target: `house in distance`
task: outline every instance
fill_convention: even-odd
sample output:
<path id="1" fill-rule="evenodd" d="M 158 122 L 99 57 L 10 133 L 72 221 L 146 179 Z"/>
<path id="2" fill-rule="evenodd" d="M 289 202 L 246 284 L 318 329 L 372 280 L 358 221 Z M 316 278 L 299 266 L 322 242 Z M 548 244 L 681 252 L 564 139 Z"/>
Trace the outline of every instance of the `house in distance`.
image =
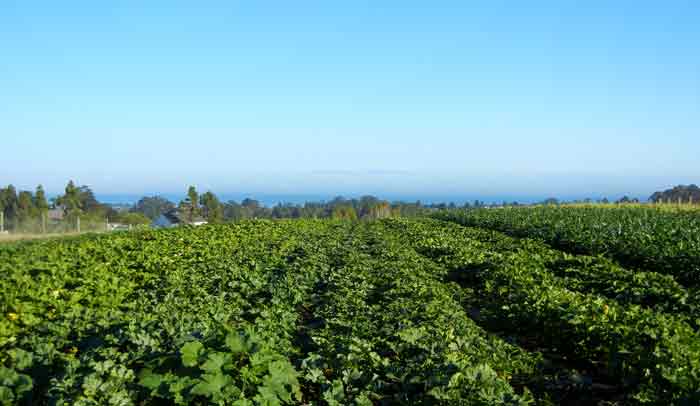
<path id="1" fill-rule="evenodd" d="M 186 214 L 177 209 L 173 209 L 161 214 L 150 224 L 154 228 L 170 228 L 182 225 L 189 225 L 198 226 L 207 224 L 206 220 L 196 215 L 190 222 L 187 218 Z"/>

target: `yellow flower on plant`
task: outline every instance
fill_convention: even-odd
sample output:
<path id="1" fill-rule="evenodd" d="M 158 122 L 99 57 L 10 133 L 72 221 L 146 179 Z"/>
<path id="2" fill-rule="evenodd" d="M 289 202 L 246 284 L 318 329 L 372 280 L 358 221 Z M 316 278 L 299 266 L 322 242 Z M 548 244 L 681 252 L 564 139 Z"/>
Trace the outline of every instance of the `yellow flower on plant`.
<path id="1" fill-rule="evenodd" d="M 8 313 L 7 316 L 9 320 L 14 321 L 19 319 L 19 315 L 16 313 Z"/>

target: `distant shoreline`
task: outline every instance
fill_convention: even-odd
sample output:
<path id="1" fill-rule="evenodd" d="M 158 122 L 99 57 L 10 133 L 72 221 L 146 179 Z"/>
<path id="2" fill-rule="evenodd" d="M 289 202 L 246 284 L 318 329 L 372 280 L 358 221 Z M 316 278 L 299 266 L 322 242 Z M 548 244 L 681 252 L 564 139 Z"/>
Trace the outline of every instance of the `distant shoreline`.
<path id="1" fill-rule="evenodd" d="M 302 205 L 307 202 L 329 202 L 339 196 L 348 199 L 358 199 L 364 195 L 372 195 L 390 202 L 400 201 L 410 203 L 418 201 L 424 204 L 454 203 L 460 206 L 478 200 L 487 204 L 496 204 L 517 202 L 523 204 L 533 204 L 542 201 L 551 196 L 497 196 L 493 197 L 485 196 L 417 196 L 407 195 L 403 196 L 381 195 L 371 193 L 363 194 L 336 194 L 332 195 L 312 194 L 287 195 L 283 194 L 253 194 L 224 193 L 218 195 L 222 202 L 235 201 L 239 202 L 247 198 L 256 200 L 266 207 L 273 207 L 279 204 L 287 204 Z M 96 194 L 97 201 L 114 206 L 128 206 L 133 205 L 144 196 L 161 196 L 177 204 L 185 195 L 181 193 L 147 193 L 142 195 L 136 194 Z M 572 197 L 565 197 L 561 199 L 568 200 L 584 199 L 585 197 L 576 196 Z M 637 197 L 640 201 L 645 202 L 647 198 Z M 594 199 L 603 198 L 604 196 L 592 198 Z"/>

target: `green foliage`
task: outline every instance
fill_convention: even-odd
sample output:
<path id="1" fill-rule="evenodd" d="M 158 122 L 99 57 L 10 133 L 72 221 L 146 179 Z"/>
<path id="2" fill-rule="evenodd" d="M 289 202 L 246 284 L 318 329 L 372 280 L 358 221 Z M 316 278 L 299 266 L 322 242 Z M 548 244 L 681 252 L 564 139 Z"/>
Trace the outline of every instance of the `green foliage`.
<path id="1" fill-rule="evenodd" d="M 28 191 L 21 191 L 18 196 L 18 201 L 17 220 L 20 224 L 28 220 L 35 215 L 34 199 L 32 193 Z"/>
<path id="2" fill-rule="evenodd" d="M 0 188 L 0 209 L 4 213 L 5 227 L 6 229 L 11 228 L 13 224 L 16 220 L 18 209 L 18 198 L 16 189 L 13 185 L 9 185 L 5 188 Z"/>
<path id="3" fill-rule="evenodd" d="M 151 223 L 151 220 L 143 214 L 136 212 L 120 212 L 113 216 L 111 220 L 112 222 L 125 224 L 132 225 L 147 225 Z"/>
<path id="4" fill-rule="evenodd" d="M 344 205 L 340 205 L 333 208 L 332 215 L 331 217 L 335 219 L 356 220 L 357 218 L 357 214 L 354 208 L 350 206 Z"/>
<path id="5" fill-rule="evenodd" d="M 581 404 L 697 404 L 700 394 L 700 340 L 697 316 L 698 292 L 679 284 L 668 274 L 631 271 L 605 258 L 567 254 L 535 241 L 431 219 L 386 219 L 375 221 L 314 220 L 298 221 L 248 221 L 227 225 L 208 225 L 0 245 L 0 401 L 5 404 L 108 405 L 159 404 L 282 405 L 391 405 L 396 404 L 517 405 L 577 402 Z M 600 387 L 613 388 L 601 396 Z"/>
<path id="6" fill-rule="evenodd" d="M 216 195 L 209 190 L 200 197 L 200 203 L 202 211 L 203 216 L 208 222 L 213 224 L 222 223 L 224 219 L 224 210 L 223 206 L 220 202 Z"/>
<path id="7" fill-rule="evenodd" d="M 48 203 L 45 192 L 42 185 L 38 185 L 34 197 L 34 206 L 40 211 L 38 212 L 42 213 L 49 209 Z"/>
<path id="8" fill-rule="evenodd" d="M 151 396 L 170 400 L 177 404 L 207 403 L 243 405 L 247 404 L 272 405 L 292 404 L 301 401 L 301 395 L 297 372 L 285 356 L 276 352 L 273 345 L 265 341 L 250 329 L 246 331 L 231 331 L 215 334 L 202 341 L 189 341 L 180 348 L 179 354 L 162 355 L 149 360 L 139 376 L 139 384 L 149 390 Z"/>
<path id="9" fill-rule="evenodd" d="M 21 372 L 31 368 L 33 362 L 33 358 L 32 354 L 21 349 L 15 348 L 8 351 L 5 356 L 0 356 L 0 395 L 0 404 L 5 405 L 15 404 L 25 396 L 33 388 L 32 379 L 27 375 Z M 4 367 L 3 364 L 10 364 Z"/>
<path id="10" fill-rule="evenodd" d="M 84 204 L 84 202 L 80 194 L 80 190 L 71 179 L 66 186 L 64 195 L 58 197 L 56 201 L 58 205 L 63 206 L 66 214 L 71 215 L 81 214 Z"/>
<path id="11" fill-rule="evenodd" d="M 200 213 L 199 200 L 199 195 L 194 186 L 189 186 L 186 199 L 180 203 L 180 209 L 186 211 L 187 215 L 187 222 L 193 222 L 198 217 Z"/>
<path id="12" fill-rule="evenodd" d="M 604 375 L 616 379 L 622 391 L 629 393 L 628 401 L 646 399 L 655 404 L 691 404 L 700 400 L 700 336 L 697 330 L 697 298 L 666 276 L 648 273 L 638 279 L 630 278 L 633 274 L 602 258 L 573 257 L 531 240 L 518 240 L 496 233 L 437 222 L 403 224 L 400 233 L 417 251 L 450 269 L 453 278 L 465 286 L 474 287 L 476 296 L 466 301 L 472 306 L 479 306 L 481 323 L 505 334 L 525 337 L 536 342 L 553 355 L 581 363 L 605 366 Z M 639 305 L 622 296 L 612 299 L 595 293 L 610 293 L 597 285 L 610 272 L 619 277 L 626 289 L 648 299 Z M 574 284 L 558 275 L 564 275 L 573 272 L 580 284 Z M 561 268 L 562 261 L 568 265 Z M 693 306 L 684 306 L 694 301 Z"/>
<path id="13" fill-rule="evenodd" d="M 48 215 L 49 206 L 43 186 L 39 185 L 34 195 L 29 191 L 20 191 L 18 195 L 14 187 L 10 185 L 6 188 L 0 189 L 0 210 L 4 212 L 5 222 L 5 228 L 15 233 L 49 233 L 72 232 L 76 231 L 77 218 L 81 218 L 81 231 L 101 231 L 105 229 L 105 220 L 110 210 L 108 206 L 100 204 L 96 199 L 94 194 L 88 186 L 76 186 L 71 180 L 66 187 L 64 195 L 59 196 L 55 199 L 56 209 L 63 211 L 63 220 L 49 220 Z"/>
<path id="14" fill-rule="evenodd" d="M 649 199 L 650 201 L 658 203 L 683 204 L 700 204 L 700 187 L 694 184 L 689 185 L 679 185 L 662 192 L 654 192 Z"/>
<path id="15" fill-rule="evenodd" d="M 175 208 L 174 204 L 165 198 L 158 196 L 154 196 L 150 197 L 143 197 L 137 202 L 131 210 L 133 212 L 142 214 L 151 220 L 154 220 L 162 214 L 167 212 Z"/>
<path id="16" fill-rule="evenodd" d="M 668 274 L 687 286 L 699 286 L 700 281 L 700 216 L 694 211 L 669 212 L 652 208 L 624 207 L 614 209 L 587 207 L 539 207 L 535 208 L 520 208 L 446 211 L 435 214 L 435 218 L 452 221 L 464 225 L 492 229 L 518 237 L 539 238 L 557 248 L 576 254 L 601 254 L 616 260 L 626 267 Z"/>

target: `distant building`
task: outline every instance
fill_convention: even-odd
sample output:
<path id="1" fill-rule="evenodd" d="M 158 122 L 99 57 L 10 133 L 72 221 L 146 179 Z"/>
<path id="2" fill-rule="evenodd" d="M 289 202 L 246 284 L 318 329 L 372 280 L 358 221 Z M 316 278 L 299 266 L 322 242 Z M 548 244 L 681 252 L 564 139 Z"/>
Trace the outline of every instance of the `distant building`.
<path id="1" fill-rule="evenodd" d="M 151 225 L 154 228 L 169 228 L 176 227 L 182 225 L 190 225 L 197 226 L 207 224 L 207 221 L 200 217 L 195 217 L 191 222 L 186 220 L 185 214 L 181 212 L 177 209 L 174 209 L 167 212 L 163 213 L 152 222 Z"/>
<path id="2" fill-rule="evenodd" d="M 129 230 L 133 227 L 127 224 L 117 223 L 107 223 L 107 230 L 110 231 L 118 231 Z"/>
<path id="3" fill-rule="evenodd" d="M 161 214 L 150 224 L 154 228 L 168 228 L 175 227 L 183 223 L 182 222 L 177 210 L 172 210 Z"/>

